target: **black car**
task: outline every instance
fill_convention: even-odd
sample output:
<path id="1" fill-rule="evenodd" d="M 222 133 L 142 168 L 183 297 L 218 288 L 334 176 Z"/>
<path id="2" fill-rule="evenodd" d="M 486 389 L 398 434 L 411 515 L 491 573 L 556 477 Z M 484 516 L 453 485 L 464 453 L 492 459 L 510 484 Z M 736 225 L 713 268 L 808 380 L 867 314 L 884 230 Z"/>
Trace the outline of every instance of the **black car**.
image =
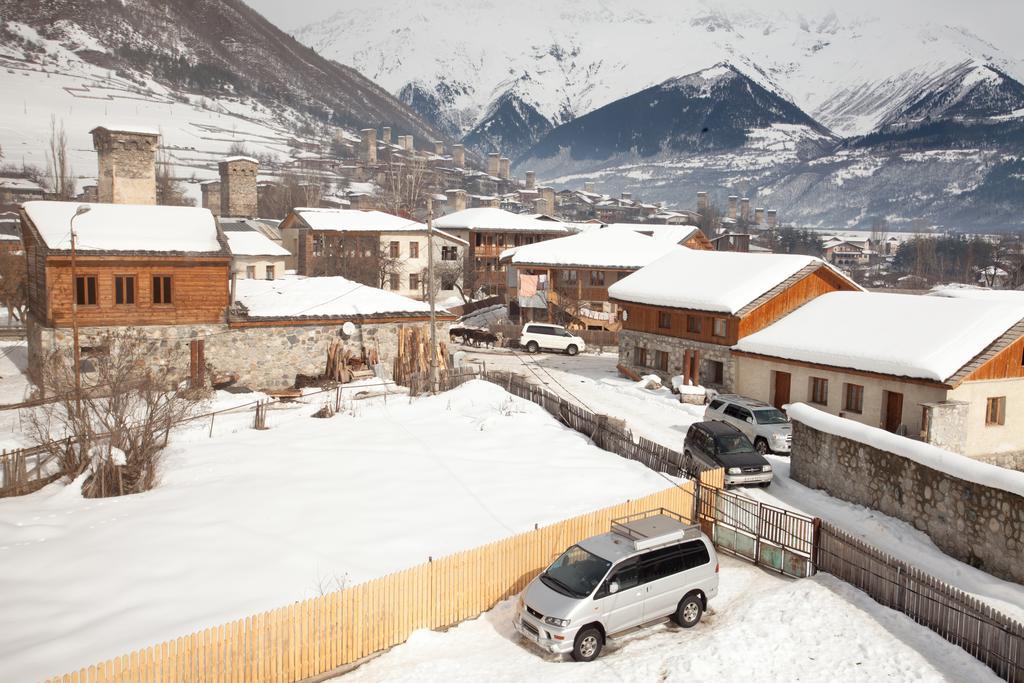
<path id="1" fill-rule="evenodd" d="M 721 467 L 725 469 L 725 486 L 756 484 L 765 487 L 769 486 L 773 476 L 772 467 L 766 459 L 758 453 L 746 435 L 737 428 L 728 423 L 717 421 L 706 421 L 692 424 L 687 433 L 684 444 L 684 454 L 702 464 L 712 467 Z"/>

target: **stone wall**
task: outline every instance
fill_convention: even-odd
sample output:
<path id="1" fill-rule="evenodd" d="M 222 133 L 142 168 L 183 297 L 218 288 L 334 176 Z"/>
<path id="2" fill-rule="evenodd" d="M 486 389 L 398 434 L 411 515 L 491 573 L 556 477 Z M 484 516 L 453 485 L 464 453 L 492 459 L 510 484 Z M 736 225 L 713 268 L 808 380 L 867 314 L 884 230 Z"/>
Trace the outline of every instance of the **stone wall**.
<path id="1" fill-rule="evenodd" d="M 848 438 L 826 433 L 794 419 L 790 471 L 792 478 L 809 487 L 823 490 L 835 497 L 874 509 L 907 522 L 925 533 L 947 554 L 996 576 L 1016 582 L 1024 582 L 1024 498 L 1004 490 L 980 485 L 922 465 L 910 459 Z"/>
<path id="2" fill-rule="evenodd" d="M 356 331 L 349 337 L 344 336 L 339 325 L 297 325 L 232 328 L 225 324 L 207 325 L 149 326 L 139 328 L 151 344 L 154 364 L 162 366 L 172 361 L 172 376 L 182 381 L 189 376 L 189 342 L 203 338 L 206 363 L 217 373 L 238 375 L 237 384 L 257 389 L 276 389 L 292 386 L 296 374 L 317 375 L 324 371 L 328 348 L 336 338 L 355 355 L 361 356 L 363 349 L 376 351 L 389 376 L 397 353 L 398 333 L 403 326 L 419 326 L 425 331 L 430 327 L 424 322 L 356 324 Z M 67 328 L 56 329 L 29 325 L 29 372 L 35 379 L 40 362 L 56 347 L 69 348 L 72 342 L 72 330 Z M 122 331 L 128 328 L 81 328 L 80 347 L 94 346 L 109 331 Z M 437 323 L 438 339 L 445 342 L 447 335 L 443 332 L 448 323 Z"/>
<path id="3" fill-rule="evenodd" d="M 155 163 L 158 140 L 157 134 L 149 134 L 111 131 L 101 127 L 93 130 L 92 136 L 98 157 L 97 197 L 100 203 L 131 204 L 156 204 L 156 180 Z"/>
<path id="4" fill-rule="evenodd" d="M 227 217 L 256 218 L 258 206 L 257 184 L 258 162 L 242 158 L 235 158 L 219 162 L 220 184 L 220 215 Z"/>
<path id="5" fill-rule="evenodd" d="M 619 340 L 619 362 L 638 374 L 656 374 L 668 383 L 671 377 L 683 374 L 684 354 L 686 350 L 696 350 L 700 352 L 701 364 L 701 384 L 725 392 L 732 392 L 736 382 L 736 373 L 735 362 L 728 347 L 673 337 L 630 330 L 621 330 Z M 649 366 L 641 367 L 634 364 L 634 349 L 638 347 L 645 348 L 647 352 L 647 363 L 654 364 L 654 351 L 667 351 L 669 355 L 668 373 Z M 717 361 L 723 364 L 722 382 L 718 384 L 710 382 L 709 361 Z"/>

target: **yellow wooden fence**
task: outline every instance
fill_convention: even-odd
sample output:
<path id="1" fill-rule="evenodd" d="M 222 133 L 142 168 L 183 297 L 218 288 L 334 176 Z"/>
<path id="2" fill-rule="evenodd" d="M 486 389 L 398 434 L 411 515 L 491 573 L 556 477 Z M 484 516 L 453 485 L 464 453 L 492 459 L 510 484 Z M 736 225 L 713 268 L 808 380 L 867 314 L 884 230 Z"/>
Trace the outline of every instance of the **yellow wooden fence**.
<path id="1" fill-rule="evenodd" d="M 694 483 L 688 482 L 639 499 L 583 515 L 442 558 L 335 592 L 166 642 L 53 679 L 49 683 L 92 683 L 96 682 L 175 683 L 193 681 L 208 683 L 290 682 L 325 673 L 405 641 L 414 630 L 442 628 L 476 616 L 518 592 L 565 548 L 584 538 L 608 531 L 611 519 L 663 506 L 690 519 L 694 511 Z"/>

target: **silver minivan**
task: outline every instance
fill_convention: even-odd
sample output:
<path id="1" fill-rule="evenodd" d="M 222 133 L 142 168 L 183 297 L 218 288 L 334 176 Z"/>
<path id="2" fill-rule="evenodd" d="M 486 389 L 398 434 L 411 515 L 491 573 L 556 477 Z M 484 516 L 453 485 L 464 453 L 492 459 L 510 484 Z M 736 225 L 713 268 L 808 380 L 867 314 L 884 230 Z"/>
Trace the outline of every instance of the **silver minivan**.
<path id="1" fill-rule="evenodd" d="M 547 651 L 554 653 L 569 653 L 577 661 L 591 661 L 598 656 L 607 638 L 635 628 L 671 617 L 684 629 L 698 624 L 709 600 L 717 595 L 719 566 L 714 546 L 697 525 L 689 525 L 678 515 L 662 508 L 614 520 L 610 532 L 589 538 L 571 547 L 530 583 L 520 596 L 514 618 L 514 627 L 520 634 Z"/>

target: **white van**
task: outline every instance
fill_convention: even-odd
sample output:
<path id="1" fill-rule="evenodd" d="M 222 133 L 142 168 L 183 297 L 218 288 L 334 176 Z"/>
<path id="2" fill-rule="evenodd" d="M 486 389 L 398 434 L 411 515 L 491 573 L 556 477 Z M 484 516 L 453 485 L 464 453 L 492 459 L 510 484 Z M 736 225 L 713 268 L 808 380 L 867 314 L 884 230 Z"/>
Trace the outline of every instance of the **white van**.
<path id="1" fill-rule="evenodd" d="M 562 326 L 550 324 L 528 323 L 523 328 L 519 342 L 519 345 L 531 353 L 537 353 L 540 349 L 544 349 L 564 352 L 571 356 L 585 350 L 585 342 L 581 337 L 574 335 Z"/>
<path id="2" fill-rule="evenodd" d="M 678 515 L 663 508 L 612 521 L 610 532 L 587 539 L 571 547 L 529 584 L 520 597 L 514 619 L 514 627 L 523 636 L 551 653 L 569 653 L 577 661 L 591 661 L 598 656 L 607 638 L 633 628 L 673 617 L 681 627 L 690 628 L 698 623 L 710 600 L 717 595 L 719 565 L 714 546 L 697 525 L 689 525 Z"/>

